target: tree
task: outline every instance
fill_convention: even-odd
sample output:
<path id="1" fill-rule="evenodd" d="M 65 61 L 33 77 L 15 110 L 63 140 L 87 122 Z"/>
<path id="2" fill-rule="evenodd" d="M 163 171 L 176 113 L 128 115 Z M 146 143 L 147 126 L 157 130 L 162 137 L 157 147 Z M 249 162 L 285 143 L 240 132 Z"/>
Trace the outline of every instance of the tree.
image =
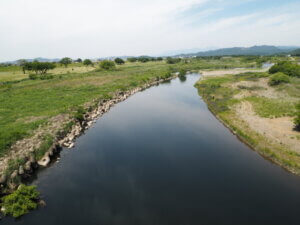
<path id="1" fill-rule="evenodd" d="M 164 59 L 161 57 L 157 57 L 156 61 L 157 60 L 158 61 L 162 61 Z"/>
<path id="2" fill-rule="evenodd" d="M 79 58 L 74 61 L 77 63 L 81 63 L 83 61 L 81 60 L 83 59 Z"/>
<path id="3" fill-rule="evenodd" d="M 100 67 L 105 70 L 111 70 L 116 68 L 114 67 L 116 67 L 114 62 L 109 60 L 104 60 L 100 62 Z"/>
<path id="4" fill-rule="evenodd" d="M 278 84 L 285 83 L 289 83 L 290 81 L 290 77 L 287 75 L 281 72 L 278 72 L 274 74 L 270 77 L 268 84 L 271 86 L 280 85 Z"/>
<path id="5" fill-rule="evenodd" d="M 114 60 L 116 64 L 121 65 L 125 63 L 125 61 L 124 60 L 120 58 L 117 58 Z"/>
<path id="6" fill-rule="evenodd" d="M 60 62 L 60 63 L 66 67 L 69 66 L 67 65 L 72 63 L 72 59 L 68 57 L 65 57 L 61 59 Z"/>
<path id="7" fill-rule="evenodd" d="M 83 65 L 90 66 L 88 65 L 93 65 L 92 61 L 90 59 L 86 59 L 83 61 Z"/>

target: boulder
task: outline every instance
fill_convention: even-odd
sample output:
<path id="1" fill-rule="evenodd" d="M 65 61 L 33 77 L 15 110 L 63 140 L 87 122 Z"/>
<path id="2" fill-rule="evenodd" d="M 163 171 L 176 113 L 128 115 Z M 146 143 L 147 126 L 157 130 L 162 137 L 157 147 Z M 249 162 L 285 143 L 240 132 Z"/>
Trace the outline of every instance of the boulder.
<path id="1" fill-rule="evenodd" d="M 7 178 L 8 177 L 4 174 L 2 174 L 0 178 L 0 184 L 4 184 L 6 182 Z"/>
<path id="2" fill-rule="evenodd" d="M 42 159 L 38 161 L 38 165 L 44 167 L 46 167 L 50 162 L 50 158 L 48 154 L 46 153 Z"/>

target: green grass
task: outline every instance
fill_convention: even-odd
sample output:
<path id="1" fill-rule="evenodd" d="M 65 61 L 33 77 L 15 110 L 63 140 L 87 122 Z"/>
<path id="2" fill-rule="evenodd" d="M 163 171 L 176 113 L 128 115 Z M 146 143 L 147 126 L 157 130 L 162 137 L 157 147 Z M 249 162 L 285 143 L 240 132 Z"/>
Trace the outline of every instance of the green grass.
<path id="1" fill-rule="evenodd" d="M 296 112 L 295 103 L 289 102 L 284 100 L 272 99 L 261 97 L 249 97 L 245 99 L 249 101 L 253 104 L 254 110 L 259 116 L 268 118 L 288 116 L 294 116 Z"/>

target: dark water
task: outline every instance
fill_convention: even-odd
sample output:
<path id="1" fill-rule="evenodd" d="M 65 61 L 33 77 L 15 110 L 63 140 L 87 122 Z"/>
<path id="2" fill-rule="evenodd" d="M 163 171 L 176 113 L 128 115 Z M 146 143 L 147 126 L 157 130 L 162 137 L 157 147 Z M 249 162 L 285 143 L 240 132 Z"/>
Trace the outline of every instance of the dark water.
<path id="1" fill-rule="evenodd" d="M 257 224 L 300 225 L 300 178 L 289 173 L 261 157 L 242 143 L 214 118 L 198 95 L 193 85 L 199 79 L 199 75 L 189 75 L 184 83 L 177 79 L 137 94 L 114 107 L 105 115 L 84 135 L 79 138 L 74 149 L 62 151 L 60 162 L 39 173 L 37 181 L 38 187 L 47 203 L 46 208 L 37 210 L 17 221 L 10 218 L 1 221 L 1 224 L 50 225 L 187 225 L 249 225 Z"/>

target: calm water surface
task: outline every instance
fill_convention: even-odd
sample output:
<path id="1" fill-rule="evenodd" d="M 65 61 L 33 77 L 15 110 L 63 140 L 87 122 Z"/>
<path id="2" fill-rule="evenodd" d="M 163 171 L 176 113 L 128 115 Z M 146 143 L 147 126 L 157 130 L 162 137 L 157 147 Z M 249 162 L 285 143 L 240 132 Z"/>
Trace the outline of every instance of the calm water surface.
<path id="1" fill-rule="evenodd" d="M 8 218 L 2 220 L 0 224 L 49 225 L 207 225 L 249 225 L 257 224 L 300 225 L 300 178 L 287 172 L 261 157 L 242 143 L 233 135 L 211 114 L 193 86 L 200 76 L 195 74 L 187 76 L 187 80 L 183 82 L 178 79 L 149 89 L 135 95 L 114 107 L 97 122 L 94 126 L 78 139 L 75 149 L 62 151 L 60 161 L 49 168 L 40 172 L 35 182 L 47 204 L 46 208 L 35 211 L 19 220 Z"/>

